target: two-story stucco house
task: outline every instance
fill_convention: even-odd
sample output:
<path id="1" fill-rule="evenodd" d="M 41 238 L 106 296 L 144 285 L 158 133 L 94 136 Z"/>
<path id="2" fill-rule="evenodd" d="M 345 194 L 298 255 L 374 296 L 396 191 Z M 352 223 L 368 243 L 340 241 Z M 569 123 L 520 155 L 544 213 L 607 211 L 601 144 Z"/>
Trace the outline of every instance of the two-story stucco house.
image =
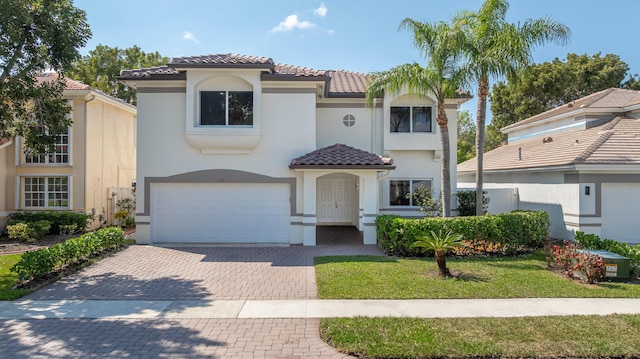
<path id="1" fill-rule="evenodd" d="M 67 133 L 60 135 L 57 140 L 54 153 L 31 157 L 23 155 L 23 140 L 19 137 L 0 140 L 0 233 L 6 226 L 7 216 L 17 210 L 37 211 L 42 210 L 68 210 L 81 211 L 95 214 L 95 221 L 90 225 L 94 228 L 109 220 L 115 199 L 109 189 L 113 187 L 130 187 L 135 178 L 136 157 L 135 136 L 136 108 L 121 101 L 94 90 L 89 86 L 74 80 L 66 79 L 66 87 L 63 93 L 64 98 L 68 100 L 72 109 L 69 115 L 73 122 Z M 57 73 L 37 77 L 39 81 L 46 81 Z"/>
<path id="2" fill-rule="evenodd" d="M 365 103 L 365 74 L 346 71 L 325 71 L 275 63 L 271 58 L 224 54 L 176 58 L 165 67 L 122 71 L 119 80 L 138 90 L 137 233 L 137 243 L 161 243 L 174 242 L 316 244 L 316 225 L 353 225 L 363 233 L 363 243 L 376 243 L 375 218 L 380 213 L 419 215 L 417 209 L 405 195 L 420 184 L 436 189 L 440 187 L 441 146 L 435 116 L 435 98 L 403 95 L 379 97 L 369 108 Z M 456 134 L 456 108 L 468 98 L 455 98 L 446 101 L 450 133 Z M 452 189 L 456 188 L 454 160 L 452 162 Z M 451 153 L 456 153 L 456 140 L 451 140 Z"/>
<path id="3" fill-rule="evenodd" d="M 502 189 L 515 189 L 517 208 L 528 210 L 543 210 L 549 213 L 551 224 L 550 235 L 556 238 L 573 239 L 576 230 L 596 234 L 606 238 L 632 243 L 640 243 L 640 223 L 638 214 L 640 210 L 640 91 L 611 88 L 590 95 L 508 126 L 501 130 L 508 135 L 508 144 L 486 153 L 484 159 L 484 187 L 489 190 Z M 458 178 L 461 186 L 473 187 L 477 164 L 473 159 L 458 165 Z"/>

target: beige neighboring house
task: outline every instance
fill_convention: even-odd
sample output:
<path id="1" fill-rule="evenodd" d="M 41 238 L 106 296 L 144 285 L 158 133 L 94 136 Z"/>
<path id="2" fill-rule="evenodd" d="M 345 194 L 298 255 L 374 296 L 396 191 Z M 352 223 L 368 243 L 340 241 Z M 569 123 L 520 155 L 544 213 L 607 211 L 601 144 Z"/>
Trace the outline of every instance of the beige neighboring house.
<path id="1" fill-rule="evenodd" d="M 576 231 L 598 234 L 602 237 L 630 243 L 640 243 L 640 91 L 610 88 L 503 128 L 502 132 L 508 134 L 508 144 L 486 153 L 484 157 L 484 182 L 489 194 L 499 189 L 512 189 L 519 209 L 544 210 L 549 213 L 551 221 L 551 237 L 572 239 Z M 458 165 L 459 187 L 474 188 L 476 164 L 473 159 Z M 504 203 L 489 203 L 498 206 Z"/>
<path id="2" fill-rule="evenodd" d="M 16 210 L 37 211 L 42 210 L 81 211 L 95 214 L 92 229 L 104 223 L 111 223 L 111 218 L 116 198 L 113 194 L 113 187 L 131 187 L 136 175 L 136 147 L 135 142 L 136 108 L 119 100 L 94 90 L 89 86 L 74 80 L 66 79 L 66 88 L 63 94 L 64 98 L 68 99 L 72 109 L 69 115 L 73 122 L 66 134 L 60 135 L 56 143 L 56 153 L 27 158 L 23 152 L 23 143 L 22 138 L 0 139 L 0 232 L 5 230 L 8 216 Z M 38 81 L 45 81 L 56 73 L 39 77 Z"/>

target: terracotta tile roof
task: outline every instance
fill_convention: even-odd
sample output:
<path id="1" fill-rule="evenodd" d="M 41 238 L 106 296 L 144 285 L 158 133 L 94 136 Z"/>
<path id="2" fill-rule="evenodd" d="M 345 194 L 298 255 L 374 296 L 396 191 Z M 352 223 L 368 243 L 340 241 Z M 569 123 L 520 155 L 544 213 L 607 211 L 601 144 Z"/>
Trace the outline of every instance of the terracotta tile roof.
<path id="1" fill-rule="evenodd" d="M 122 70 L 119 78 L 127 78 L 131 79 L 144 78 L 160 78 L 158 77 L 174 78 L 178 80 L 187 78 L 184 75 L 184 74 L 173 68 L 168 66 L 162 66 L 160 67 L 156 67 L 140 69 Z M 181 76 L 182 73 L 182 78 L 180 78 Z"/>
<path id="2" fill-rule="evenodd" d="M 351 168 L 376 169 L 394 169 L 393 160 L 389 158 L 384 158 L 372 153 L 358 149 L 342 144 L 336 144 L 331 146 L 319 149 L 297 158 L 291 160 L 290 168 L 343 168 L 347 167 Z"/>
<path id="3" fill-rule="evenodd" d="M 166 66 L 141 69 L 121 70 L 118 80 L 133 80 L 140 79 L 151 80 L 155 79 L 168 80 L 186 80 L 185 73 L 175 69 L 185 67 L 232 67 L 263 68 L 270 71 L 267 76 L 277 77 L 281 76 L 285 77 L 308 78 L 317 77 L 329 80 L 329 95 L 352 97 L 364 97 L 367 85 L 367 74 L 343 70 L 320 70 L 286 64 L 274 63 L 271 58 L 242 55 L 229 53 L 231 54 L 221 54 L 175 58 Z M 456 94 L 456 97 L 467 98 L 471 97 L 468 92 L 463 91 Z"/>
<path id="4" fill-rule="evenodd" d="M 629 90 L 616 88 L 611 88 L 594 93 L 567 104 L 558 107 L 502 128 L 502 130 L 508 130 L 526 124 L 532 123 L 555 116 L 565 114 L 582 109 L 587 108 L 595 109 L 600 108 L 614 108 L 621 109 L 636 104 L 640 104 L 640 91 Z"/>
<path id="5" fill-rule="evenodd" d="M 502 146 L 484 154 L 483 171 L 493 171 L 572 165 L 581 164 L 640 164 L 640 120 L 621 115 L 602 125 L 580 131 L 558 134 L 549 137 L 532 139 Z M 476 166 L 475 158 L 458 165 L 458 172 L 476 172 Z"/>
<path id="6" fill-rule="evenodd" d="M 218 54 L 199 56 L 173 58 L 169 66 L 176 65 L 274 65 L 272 58 L 251 56 L 229 53 L 227 54 Z"/>
<path id="7" fill-rule="evenodd" d="M 367 84 L 367 78 L 366 74 L 342 70 L 330 71 L 329 75 L 331 79 L 329 93 L 351 94 L 356 94 L 365 95 Z"/>
<path id="8" fill-rule="evenodd" d="M 317 70 L 305 67 L 296 66 L 284 64 L 275 64 L 274 74 L 283 75 L 292 75 L 298 77 L 322 77 L 326 76 L 326 71 L 322 70 Z"/>
<path id="9" fill-rule="evenodd" d="M 76 80 L 68 78 L 64 78 L 65 82 L 65 90 L 91 90 L 90 86 Z M 59 76 L 57 72 L 48 72 L 36 77 L 36 82 L 40 83 L 57 80 Z"/>

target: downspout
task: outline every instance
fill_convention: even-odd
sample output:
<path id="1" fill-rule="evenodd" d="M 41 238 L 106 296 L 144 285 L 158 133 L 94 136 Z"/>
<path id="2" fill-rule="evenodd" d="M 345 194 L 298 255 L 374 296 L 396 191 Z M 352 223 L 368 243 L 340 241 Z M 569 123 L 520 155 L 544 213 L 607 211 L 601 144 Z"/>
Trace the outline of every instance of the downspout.
<path id="1" fill-rule="evenodd" d="M 375 131 L 376 125 L 377 125 L 375 121 L 376 118 L 375 113 L 376 111 L 377 99 L 375 98 L 374 97 L 371 112 L 371 153 L 375 153 Z"/>
<path id="2" fill-rule="evenodd" d="M 88 173 L 88 169 L 86 155 L 88 143 L 88 133 L 87 129 L 88 125 L 88 103 L 94 100 L 96 96 L 90 92 L 83 98 L 85 99 L 84 106 L 84 123 L 85 127 L 83 135 L 84 137 L 84 151 L 85 155 L 84 160 L 84 172 L 82 188 L 86 190 L 86 186 Z M 96 212 L 95 203 L 96 193 L 99 187 L 94 190 L 93 199 L 93 206 L 91 210 L 91 214 L 95 216 Z M 85 196 L 85 201 L 84 210 L 86 210 L 86 198 Z M 86 191 L 84 195 L 86 196 Z"/>

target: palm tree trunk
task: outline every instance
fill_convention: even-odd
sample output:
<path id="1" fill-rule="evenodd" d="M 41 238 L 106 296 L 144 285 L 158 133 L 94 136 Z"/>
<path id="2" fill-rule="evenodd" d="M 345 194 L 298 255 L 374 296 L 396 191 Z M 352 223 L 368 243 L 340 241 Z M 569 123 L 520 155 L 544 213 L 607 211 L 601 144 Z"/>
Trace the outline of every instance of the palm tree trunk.
<path id="1" fill-rule="evenodd" d="M 446 264 L 446 256 L 444 251 L 440 250 L 436 250 L 435 253 L 436 262 L 438 267 L 439 273 L 440 276 L 444 277 L 448 277 L 450 274 L 450 272 Z"/>
<path id="2" fill-rule="evenodd" d="M 438 101 L 438 110 L 437 121 L 439 126 L 442 149 L 441 181 L 441 195 L 443 208 L 442 215 L 444 217 L 451 217 L 451 180 L 450 157 L 450 146 L 448 124 L 448 120 L 444 106 L 444 96 L 441 96 L 443 99 Z"/>
<path id="3" fill-rule="evenodd" d="M 476 169 L 476 215 L 480 216 L 484 214 L 483 203 L 483 159 L 485 138 L 486 107 L 489 88 L 488 78 L 484 76 L 480 78 L 478 86 L 478 99 L 477 112 L 476 135 L 476 158 L 477 162 Z"/>

